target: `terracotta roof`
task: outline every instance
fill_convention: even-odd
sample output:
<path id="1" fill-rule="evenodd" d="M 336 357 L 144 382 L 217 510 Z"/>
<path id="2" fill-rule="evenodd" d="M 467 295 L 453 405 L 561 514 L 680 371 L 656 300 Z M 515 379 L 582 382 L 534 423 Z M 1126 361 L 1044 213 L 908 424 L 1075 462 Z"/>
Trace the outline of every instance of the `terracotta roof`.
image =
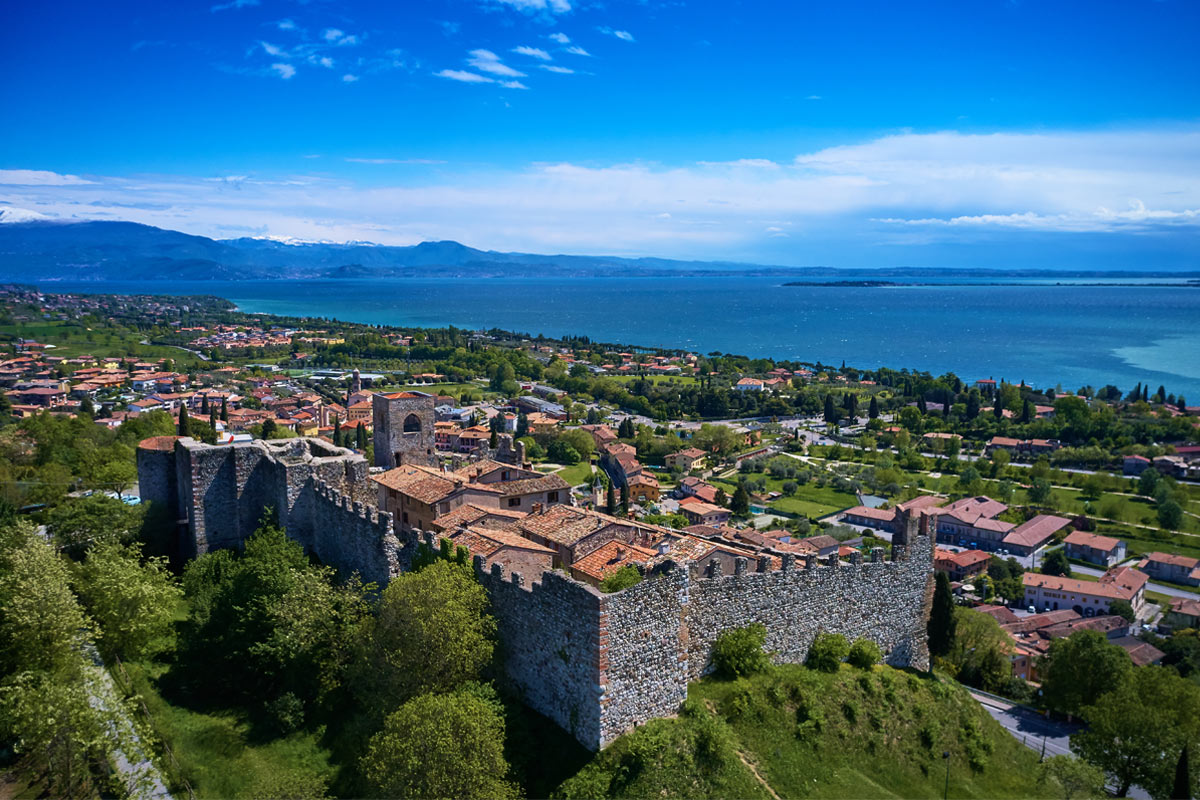
<path id="1" fill-rule="evenodd" d="M 568 546 L 573 545 L 590 534 L 612 525 L 636 528 L 653 534 L 660 535 L 671 533 L 670 529 L 615 517 L 599 512 L 556 503 L 537 514 L 532 514 L 514 523 L 513 529 L 522 533 L 531 534 Z"/>
<path id="2" fill-rule="evenodd" d="M 1018 622 L 1019 618 L 1008 607 L 997 605 L 981 605 L 974 608 L 975 611 L 986 614 L 990 616 L 1002 625 Z"/>
<path id="3" fill-rule="evenodd" d="M 1122 647 L 1129 655 L 1136 666 L 1147 666 L 1160 660 L 1165 656 L 1164 652 L 1145 642 L 1133 636 L 1126 636 L 1110 640 L 1110 643 Z"/>
<path id="4" fill-rule="evenodd" d="M 953 515 L 969 524 L 973 524 L 982 518 L 993 518 L 1007 510 L 1008 505 L 984 496 L 973 497 L 963 498 L 944 507 L 941 512 Z"/>
<path id="5" fill-rule="evenodd" d="M 477 525 L 481 524 L 487 527 L 494 527 L 499 520 L 507 520 L 507 524 L 526 516 L 526 512 L 494 508 L 488 508 L 471 504 L 464 504 L 437 518 L 433 521 L 432 526 L 443 531 L 453 530 L 461 526 Z"/>
<path id="6" fill-rule="evenodd" d="M 1096 582 L 1092 582 L 1058 576 L 1053 576 L 1027 572 L 1022 577 L 1023 585 L 1027 587 L 1033 586 L 1059 591 L 1071 592 L 1091 597 L 1104 597 L 1110 599 L 1131 600 L 1147 581 L 1147 576 L 1131 568 L 1125 567 L 1109 571 Z"/>
<path id="7" fill-rule="evenodd" d="M 1174 598 L 1170 604 L 1170 612 L 1193 616 L 1200 617 L 1200 598 L 1195 599 L 1185 598 Z"/>
<path id="8" fill-rule="evenodd" d="M 395 490 L 426 504 L 434 504 L 444 499 L 464 485 L 466 481 L 458 476 L 450 476 L 433 469 L 417 465 L 408 465 L 394 468 L 378 475 L 372 476 L 372 480 L 390 489 Z"/>
<path id="9" fill-rule="evenodd" d="M 1200 563 L 1200 559 L 1192 558 L 1180 555 L 1176 555 L 1159 552 L 1152 552 L 1145 555 L 1145 560 L 1182 567 L 1188 569 L 1197 567 Z"/>
<path id="10" fill-rule="evenodd" d="M 571 571 L 579 572 L 598 580 L 602 580 L 625 566 L 646 563 L 658 555 L 656 550 L 638 546 L 614 540 L 605 543 L 587 555 L 571 564 Z"/>
<path id="11" fill-rule="evenodd" d="M 479 526 L 474 526 L 451 533 L 449 537 L 456 545 L 466 546 L 472 555 L 483 555 L 486 559 L 502 548 L 509 547 L 552 555 L 554 551 L 509 531 Z"/>
<path id="12" fill-rule="evenodd" d="M 886 510 L 865 506 L 858 506 L 846 510 L 843 515 L 850 515 L 874 519 L 885 522 L 892 522 L 895 517 L 895 509 Z"/>
<path id="13" fill-rule="evenodd" d="M 556 473 L 538 477 L 492 484 L 487 488 L 493 488 L 497 490 L 505 497 L 537 493 L 557 490 L 570 489 L 570 485 Z"/>
<path id="14" fill-rule="evenodd" d="M 1022 633 L 1036 630 L 1069 621 L 1081 619 L 1081 615 L 1072 609 L 1060 609 L 1052 611 L 1035 614 L 1020 618 L 1018 622 L 1001 625 L 1005 630 L 1014 633 Z M 1024 573 L 1028 576 L 1034 573 Z"/>
<path id="15" fill-rule="evenodd" d="M 1050 538 L 1058 531 L 1070 524 L 1070 520 L 1062 517 L 1051 515 L 1037 515 L 1010 532 L 1003 540 L 1005 544 L 1016 544 L 1029 547 L 1037 546 Z"/>
<path id="16" fill-rule="evenodd" d="M 1075 545 L 1092 548 L 1105 552 L 1110 552 L 1120 544 L 1120 540 L 1114 538 L 1078 531 L 1074 531 L 1064 539 L 1066 544 Z"/>
<path id="17" fill-rule="evenodd" d="M 908 511 L 920 510 L 940 507 L 945 501 L 944 499 L 933 495 L 919 495 L 911 500 L 897 504 L 898 508 Z"/>

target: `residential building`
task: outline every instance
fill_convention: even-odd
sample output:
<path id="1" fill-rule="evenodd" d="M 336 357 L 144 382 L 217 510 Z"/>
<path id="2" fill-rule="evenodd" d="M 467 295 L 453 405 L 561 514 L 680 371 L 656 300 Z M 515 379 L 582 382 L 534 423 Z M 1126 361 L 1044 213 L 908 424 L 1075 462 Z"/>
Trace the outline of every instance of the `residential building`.
<path id="1" fill-rule="evenodd" d="M 1162 624 L 1172 630 L 1191 629 L 1200 629 L 1200 597 L 1195 598 L 1173 598 Z"/>
<path id="2" fill-rule="evenodd" d="M 1128 602 L 1136 613 L 1141 611 L 1144 601 L 1146 575 L 1128 566 L 1107 571 L 1097 582 L 1026 572 L 1022 577 L 1025 590 L 1025 604 L 1046 610 L 1070 609 L 1086 617 L 1109 614 L 1111 603 L 1121 599 Z"/>
<path id="3" fill-rule="evenodd" d="M 570 565 L 570 574 L 576 579 L 599 587 L 603 580 L 611 576 L 626 566 L 644 565 L 659 555 L 657 549 L 643 547 L 617 540 L 610 540 Z"/>
<path id="4" fill-rule="evenodd" d="M 694 447 L 690 447 L 683 450 L 665 456 L 664 460 L 669 469 L 677 469 L 683 472 L 689 472 L 696 468 L 697 465 L 702 463 L 707 455 L 704 451 Z"/>
<path id="5" fill-rule="evenodd" d="M 1122 540 L 1075 530 L 1063 540 L 1068 558 L 1084 561 L 1107 568 L 1124 560 L 1126 556 L 1126 543 Z"/>
<path id="6" fill-rule="evenodd" d="M 1166 581 L 1184 585 L 1196 586 L 1200 584 L 1200 559 L 1158 552 L 1152 552 L 1147 554 L 1136 567 L 1155 580 Z"/>
<path id="7" fill-rule="evenodd" d="M 937 547 L 934 558 L 934 567 L 936 571 L 946 573 L 951 581 L 960 582 L 966 582 L 979 575 L 986 574 L 991 556 L 986 552 L 979 550 L 953 551 Z"/>
<path id="8" fill-rule="evenodd" d="M 727 522 L 732 517 L 730 510 L 710 504 L 693 497 L 689 497 L 679 502 L 679 509 L 692 525 L 705 525 L 718 526 Z"/>

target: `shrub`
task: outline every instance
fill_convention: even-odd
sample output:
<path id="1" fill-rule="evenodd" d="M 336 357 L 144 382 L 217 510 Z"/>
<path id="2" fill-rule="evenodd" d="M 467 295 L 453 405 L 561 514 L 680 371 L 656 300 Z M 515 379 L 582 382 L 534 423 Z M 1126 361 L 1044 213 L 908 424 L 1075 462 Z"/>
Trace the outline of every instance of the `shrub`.
<path id="1" fill-rule="evenodd" d="M 642 575 L 636 567 L 627 564 L 602 580 L 599 586 L 600 591 L 606 593 L 614 593 L 637 584 L 642 580 Z"/>
<path id="2" fill-rule="evenodd" d="M 747 626 L 726 630 L 717 639 L 714 645 L 712 658 L 715 672 L 720 676 L 729 679 L 735 679 L 764 671 L 770 667 L 770 657 L 763 649 L 767 632 L 765 626 L 755 623 Z"/>
<path id="3" fill-rule="evenodd" d="M 806 664 L 809 668 L 827 672 L 837 672 L 841 663 L 849 653 L 850 647 L 845 637 L 840 634 L 818 633 L 809 650 L 806 660 Z"/>
<path id="4" fill-rule="evenodd" d="M 872 640 L 861 638 L 854 642 L 849 651 L 848 658 L 849 663 L 858 668 L 867 670 L 872 669 L 875 664 L 879 662 L 881 655 L 880 649 Z"/>

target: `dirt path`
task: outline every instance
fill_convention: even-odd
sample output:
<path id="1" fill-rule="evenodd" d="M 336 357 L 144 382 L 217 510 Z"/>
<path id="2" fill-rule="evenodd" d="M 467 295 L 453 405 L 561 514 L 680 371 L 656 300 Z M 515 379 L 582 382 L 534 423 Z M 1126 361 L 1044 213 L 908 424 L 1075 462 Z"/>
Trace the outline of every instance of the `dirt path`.
<path id="1" fill-rule="evenodd" d="M 759 772 L 756 767 L 751 761 L 747 759 L 743 752 L 735 748 L 735 751 L 740 761 L 745 765 L 755 778 L 764 788 L 774 800 L 781 800 L 781 798 Z"/>

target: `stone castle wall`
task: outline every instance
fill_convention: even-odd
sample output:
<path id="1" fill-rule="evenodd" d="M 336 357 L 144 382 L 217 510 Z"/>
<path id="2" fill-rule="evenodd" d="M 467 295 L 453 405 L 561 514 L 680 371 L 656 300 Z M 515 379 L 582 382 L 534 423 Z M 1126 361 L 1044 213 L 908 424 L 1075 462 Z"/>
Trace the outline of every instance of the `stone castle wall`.
<path id="1" fill-rule="evenodd" d="M 920 535 L 893 561 L 884 561 L 880 550 L 868 564 L 856 557 L 852 564 L 818 564 L 815 558 L 799 564 L 786 556 L 782 570 L 764 571 L 742 558 L 734 575 L 722 575 L 707 565 L 664 563 L 637 585 L 610 595 L 551 571 L 527 588 L 519 573 L 505 580 L 498 567 L 483 573 L 481 560 L 476 560 L 477 574 L 489 592 L 500 635 L 507 675 L 531 707 L 553 720 L 588 747 L 598 749 L 638 724 L 675 713 L 686 696 L 687 684 L 710 671 L 712 646 L 721 631 L 758 622 L 767 628 L 766 647 L 779 663 L 802 663 L 817 632 L 843 633 L 850 640 L 865 637 L 877 643 L 892 666 L 928 667 L 925 627 L 932 595 L 932 540 Z"/>
<path id="2" fill-rule="evenodd" d="M 637 585 L 610 595 L 558 572 L 548 571 L 529 583 L 518 571 L 506 576 L 497 564 L 485 572 L 482 558 L 475 558 L 476 575 L 489 594 L 507 677 L 529 706 L 550 718 L 589 748 L 598 749 L 637 725 L 675 712 L 686 697 L 687 683 L 710 671 L 712 646 L 722 630 L 759 622 L 767 628 L 766 646 L 779 662 L 802 663 L 817 632 L 826 631 L 876 641 L 891 665 L 924 668 L 928 665 L 925 627 L 932 596 L 933 537 L 909 524 L 888 562 L 877 549 L 867 564 L 855 553 L 850 564 L 817 563 L 815 556 L 798 562 L 791 554 L 781 554 L 782 569 L 769 570 L 770 558 L 736 560 L 733 574 L 723 574 L 719 564 L 660 564 Z M 373 508 L 362 456 L 323 444 L 309 449 L 301 439 L 287 448 L 271 443 L 210 447 L 184 438 L 162 452 L 138 452 L 139 478 L 155 498 L 169 497 L 173 473 L 179 511 L 189 521 L 186 542 L 193 556 L 220 547 L 238 546 L 256 528 L 264 507 L 273 506 L 287 532 L 325 563 L 382 585 L 410 566 L 420 540 L 434 541 L 431 533 L 396 533 L 391 515 Z"/>

